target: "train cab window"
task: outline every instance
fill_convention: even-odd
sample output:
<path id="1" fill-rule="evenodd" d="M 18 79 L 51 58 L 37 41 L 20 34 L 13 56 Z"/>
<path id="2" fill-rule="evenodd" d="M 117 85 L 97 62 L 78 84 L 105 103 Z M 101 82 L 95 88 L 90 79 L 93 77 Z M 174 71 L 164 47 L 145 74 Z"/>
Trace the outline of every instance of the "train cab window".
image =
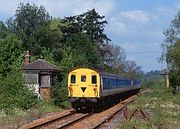
<path id="1" fill-rule="evenodd" d="M 75 75 L 71 75 L 71 83 L 76 83 L 76 76 Z"/>
<path id="2" fill-rule="evenodd" d="M 95 84 L 97 83 L 97 76 L 96 75 L 92 75 L 92 82 L 90 83 Z"/>
<path id="3" fill-rule="evenodd" d="M 86 82 L 86 76 L 81 76 L 81 82 Z"/>

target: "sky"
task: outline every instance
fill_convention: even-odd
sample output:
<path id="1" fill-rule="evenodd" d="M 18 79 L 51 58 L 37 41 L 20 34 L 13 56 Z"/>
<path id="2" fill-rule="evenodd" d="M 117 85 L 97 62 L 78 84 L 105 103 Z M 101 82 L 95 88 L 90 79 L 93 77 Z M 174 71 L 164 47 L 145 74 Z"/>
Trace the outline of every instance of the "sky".
<path id="1" fill-rule="evenodd" d="M 142 70 L 146 72 L 153 70 L 160 70 L 161 68 L 165 68 L 165 64 L 158 63 L 158 59 L 160 56 L 162 51 L 161 46 L 165 38 L 163 34 L 164 31 L 169 28 L 172 20 L 180 9 L 180 0 L 0 0 L 0 20 L 5 21 L 10 17 L 14 15 L 18 5 L 20 2 L 24 3 L 28 2 L 33 3 L 39 6 L 42 5 L 44 6 L 51 16 L 63 18 L 64 16 L 68 16 L 77 15 L 87 11 L 88 10 L 95 8 L 100 15 L 104 15 L 108 23 L 105 27 L 105 32 L 112 41 L 110 43 L 116 44 L 124 48 L 126 52 L 127 56 L 127 60 L 131 60 L 135 61 L 137 65 L 142 66 Z"/>

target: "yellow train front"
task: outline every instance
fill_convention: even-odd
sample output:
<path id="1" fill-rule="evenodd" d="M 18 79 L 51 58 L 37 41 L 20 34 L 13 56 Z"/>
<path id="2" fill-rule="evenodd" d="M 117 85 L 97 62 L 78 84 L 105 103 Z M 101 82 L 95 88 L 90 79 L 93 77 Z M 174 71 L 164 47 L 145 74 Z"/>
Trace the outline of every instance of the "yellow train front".
<path id="1" fill-rule="evenodd" d="M 68 78 L 68 96 L 70 99 L 72 106 L 75 109 L 84 108 L 94 108 L 94 106 L 102 105 L 106 103 L 108 100 L 113 101 L 111 100 L 114 96 L 118 97 L 118 95 L 124 92 L 133 90 L 138 91 L 140 88 L 140 82 L 136 80 L 136 85 L 133 85 L 133 81 L 126 78 L 121 77 L 114 74 L 104 72 L 100 72 L 96 70 L 85 68 L 81 68 L 73 70 L 69 73 Z"/>

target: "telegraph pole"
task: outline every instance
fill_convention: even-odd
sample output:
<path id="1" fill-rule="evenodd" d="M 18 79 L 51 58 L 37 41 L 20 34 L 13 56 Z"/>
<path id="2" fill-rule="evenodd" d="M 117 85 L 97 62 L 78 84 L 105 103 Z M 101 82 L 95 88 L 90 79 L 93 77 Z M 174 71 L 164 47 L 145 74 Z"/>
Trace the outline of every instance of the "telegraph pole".
<path id="1" fill-rule="evenodd" d="M 162 69 L 160 75 L 164 75 L 166 78 L 166 84 L 167 88 L 171 87 L 169 85 L 169 79 L 168 70 L 167 69 L 163 69 L 163 71 Z"/>

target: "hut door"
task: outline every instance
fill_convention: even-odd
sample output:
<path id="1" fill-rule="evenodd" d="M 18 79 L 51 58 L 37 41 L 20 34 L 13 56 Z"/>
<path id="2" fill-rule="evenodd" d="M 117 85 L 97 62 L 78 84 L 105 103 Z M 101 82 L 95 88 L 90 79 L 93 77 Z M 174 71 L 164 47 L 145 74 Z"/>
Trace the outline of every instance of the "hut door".
<path id="1" fill-rule="evenodd" d="M 41 75 L 41 87 L 50 87 L 50 76 L 48 75 Z"/>
<path id="2" fill-rule="evenodd" d="M 40 94 L 42 98 L 47 100 L 50 99 L 50 84 L 51 86 L 50 79 L 50 75 L 41 75 L 40 80 L 41 81 L 40 88 Z"/>

